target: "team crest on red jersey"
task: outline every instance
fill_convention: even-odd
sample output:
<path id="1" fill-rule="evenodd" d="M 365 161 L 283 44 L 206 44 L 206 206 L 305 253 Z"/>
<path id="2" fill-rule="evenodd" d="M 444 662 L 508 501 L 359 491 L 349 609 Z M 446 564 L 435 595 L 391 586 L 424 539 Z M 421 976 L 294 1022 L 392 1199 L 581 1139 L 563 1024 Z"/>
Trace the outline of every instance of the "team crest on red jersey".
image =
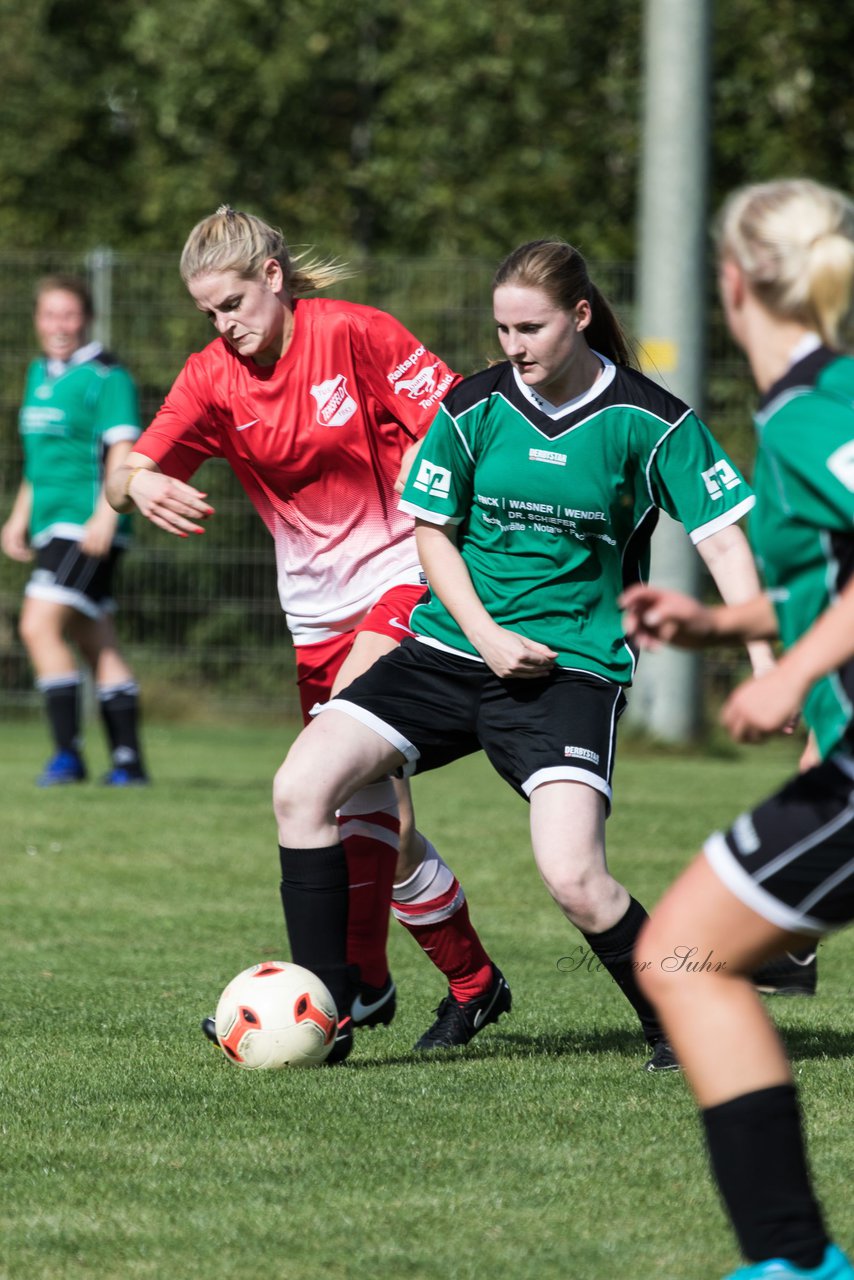
<path id="1" fill-rule="evenodd" d="M 357 410 L 357 403 L 348 391 L 346 376 L 340 374 L 333 378 L 311 387 L 311 392 L 317 403 L 317 420 L 322 426 L 337 427 L 345 424 Z"/>

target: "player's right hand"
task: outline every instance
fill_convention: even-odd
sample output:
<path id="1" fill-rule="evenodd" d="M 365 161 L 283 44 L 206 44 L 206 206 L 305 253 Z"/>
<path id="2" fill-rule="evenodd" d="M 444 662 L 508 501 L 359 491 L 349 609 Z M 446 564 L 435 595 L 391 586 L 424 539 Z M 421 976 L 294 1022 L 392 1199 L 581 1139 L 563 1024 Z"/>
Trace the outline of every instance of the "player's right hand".
<path id="1" fill-rule="evenodd" d="M 167 532 L 181 537 L 203 533 L 204 529 L 195 521 L 204 521 L 214 514 L 214 509 L 207 501 L 207 495 L 184 482 L 168 476 L 161 472 L 142 468 L 132 476 L 127 493 L 142 514 L 157 526 Z"/>
<path id="2" fill-rule="evenodd" d="M 34 553 L 29 545 L 26 527 L 9 520 L 4 524 L 0 533 L 0 545 L 5 555 L 14 560 L 24 563 L 32 561 L 34 557 Z"/>
<path id="3" fill-rule="evenodd" d="M 541 678 L 554 669 L 557 653 L 546 646 L 505 628 L 496 625 L 486 637 L 480 637 L 476 647 L 486 663 L 499 678 L 520 678 L 524 679 Z"/>

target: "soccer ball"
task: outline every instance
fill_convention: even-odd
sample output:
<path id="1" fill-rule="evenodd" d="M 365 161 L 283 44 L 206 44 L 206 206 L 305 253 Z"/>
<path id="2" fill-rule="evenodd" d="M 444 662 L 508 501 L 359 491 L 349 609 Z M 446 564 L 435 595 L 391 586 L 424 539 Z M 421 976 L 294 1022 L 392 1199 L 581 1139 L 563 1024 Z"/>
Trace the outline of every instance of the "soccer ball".
<path id="1" fill-rule="evenodd" d="M 288 1066 L 305 1067 L 320 1065 L 332 1050 L 337 1029 L 337 1013 L 334 1000 L 323 982 L 311 971 L 289 962 L 267 961 L 243 970 L 225 987 L 214 1013 L 217 1037 L 222 1050 L 233 1063 L 247 1069 L 270 1069 Z"/>

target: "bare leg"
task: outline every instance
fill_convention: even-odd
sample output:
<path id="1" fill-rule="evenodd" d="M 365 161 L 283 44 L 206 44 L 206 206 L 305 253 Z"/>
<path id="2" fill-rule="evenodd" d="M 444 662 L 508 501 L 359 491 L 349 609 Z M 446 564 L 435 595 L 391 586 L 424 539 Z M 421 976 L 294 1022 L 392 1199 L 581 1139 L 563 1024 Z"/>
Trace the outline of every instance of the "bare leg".
<path id="1" fill-rule="evenodd" d="M 632 957 L 637 937 L 647 918 L 644 909 L 608 871 L 605 853 L 605 798 L 597 789 L 580 782 L 557 781 L 538 786 L 531 795 L 531 836 L 536 863 L 547 888 L 568 919 L 580 929 L 588 946 L 607 969 L 636 1012 L 647 1042 L 654 1047 L 663 1036 L 651 1005 L 638 986 Z M 654 1057 L 647 1066 L 660 1065 Z"/>
<path id="2" fill-rule="evenodd" d="M 784 1048 L 749 977 L 756 965 L 787 948 L 803 946 L 803 939 L 777 928 L 735 897 L 714 872 L 701 854 L 664 896 L 640 938 L 637 950 L 641 984 L 657 1007 L 700 1106 L 712 1106 L 749 1091 L 792 1081 Z"/>
<path id="3" fill-rule="evenodd" d="M 69 634 L 89 665 L 96 683 L 103 685 L 116 685 L 133 681 L 134 675 L 120 651 L 112 617 L 107 614 L 95 619 L 72 610 L 72 616 L 69 622 Z"/>
<path id="4" fill-rule="evenodd" d="M 755 968 L 771 956 L 803 945 L 803 939 L 772 925 L 731 893 L 701 854 L 664 896 L 640 938 L 636 954 L 642 987 L 655 1004 L 702 1111 L 713 1170 L 743 1250 L 753 1262 L 781 1256 L 799 1267 L 817 1267 L 828 1242 L 807 1169 L 799 1108 L 785 1051 L 750 978 Z"/>
<path id="5" fill-rule="evenodd" d="M 36 675 L 39 680 L 78 674 L 78 669 L 75 655 L 66 639 L 66 633 L 77 613 L 73 608 L 60 602 L 27 595 L 23 603 L 19 626 L 19 632 Z"/>
<path id="6" fill-rule="evenodd" d="M 82 679 L 75 654 L 65 637 L 77 612 L 64 603 L 35 596 L 25 596 L 19 626 L 20 634 L 35 672 L 37 686 L 44 698 L 46 718 L 50 727 L 55 753 L 38 779 L 39 785 L 52 785 L 82 781 L 86 775 L 82 757 L 81 714 L 81 696 Z"/>

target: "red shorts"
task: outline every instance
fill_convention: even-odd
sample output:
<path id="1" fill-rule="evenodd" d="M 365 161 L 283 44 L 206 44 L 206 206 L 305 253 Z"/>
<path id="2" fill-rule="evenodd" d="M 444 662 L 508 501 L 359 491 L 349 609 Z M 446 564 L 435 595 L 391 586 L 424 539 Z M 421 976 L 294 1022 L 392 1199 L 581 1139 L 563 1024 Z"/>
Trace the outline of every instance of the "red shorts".
<path id="1" fill-rule="evenodd" d="M 409 628 L 409 620 L 413 609 L 426 593 L 422 585 L 401 584 L 391 588 L 379 599 L 355 628 L 325 641 L 295 647 L 297 679 L 302 714 L 305 723 L 309 723 L 311 707 L 328 701 L 334 681 L 359 632 L 371 632 L 388 636 L 399 643 L 404 637 L 412 634 Z"/>

